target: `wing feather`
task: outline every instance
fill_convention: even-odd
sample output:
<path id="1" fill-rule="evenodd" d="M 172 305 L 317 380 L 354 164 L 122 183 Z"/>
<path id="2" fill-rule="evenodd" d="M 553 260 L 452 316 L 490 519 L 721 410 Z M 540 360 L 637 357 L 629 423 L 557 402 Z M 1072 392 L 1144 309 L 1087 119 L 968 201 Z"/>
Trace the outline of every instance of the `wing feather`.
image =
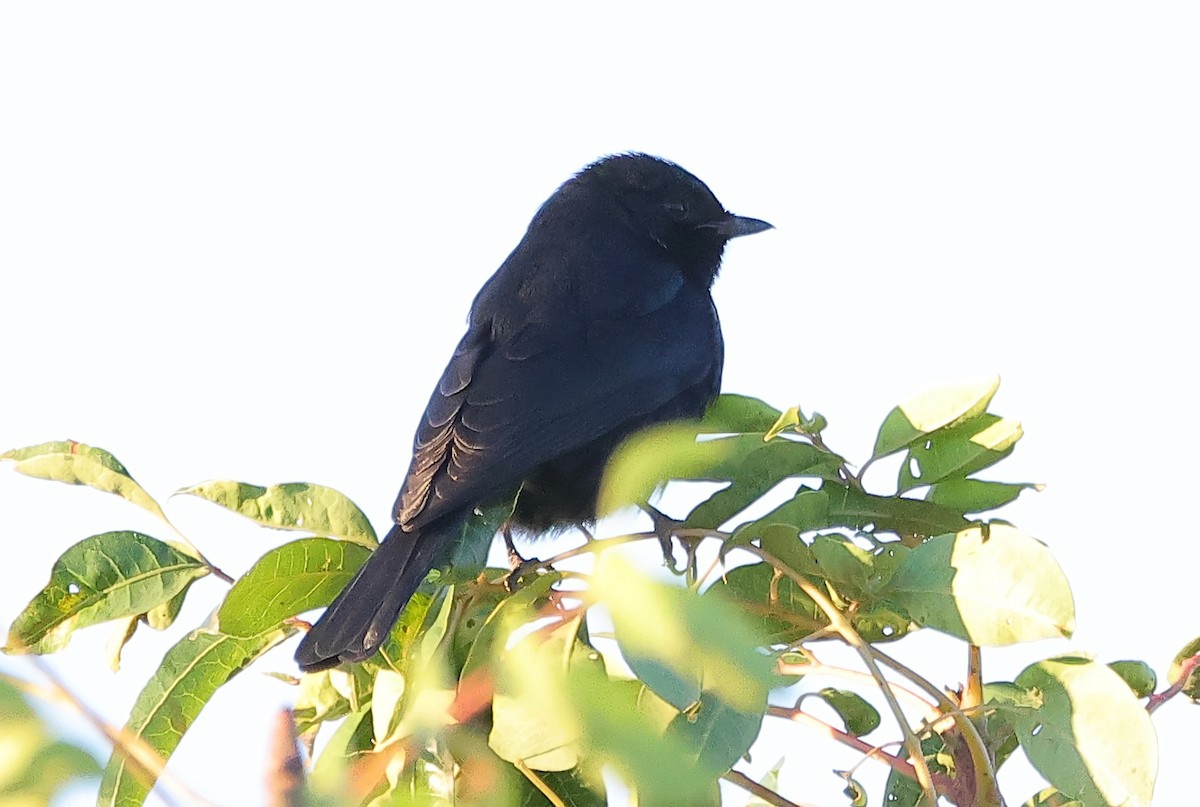
<path id="1" fill-rule="evenodd" d="M 537 322 L 542 341 L 539 350 L 506 351 L 506 343 L 497 344 L 488 323 L 475 323 L 460 344 L 433 395 L 416 436 L 413 462 L 396 507 L 396 518 L 405 530 L 419 528 L 449 513 L 473 506 L 516 485 L 537 467 L 612 432 L 626 431 L 652 413 L 660 412 L 684 391 L 710 381 L 715 396 L 721 365 L 719 328 L 708 293 L 689 284 L 675 288 L 672 300 L 647 313 L 635 309 L 626 316 L 551 329 Z M 707 343 L 712 349 L 696 350 Z"/>

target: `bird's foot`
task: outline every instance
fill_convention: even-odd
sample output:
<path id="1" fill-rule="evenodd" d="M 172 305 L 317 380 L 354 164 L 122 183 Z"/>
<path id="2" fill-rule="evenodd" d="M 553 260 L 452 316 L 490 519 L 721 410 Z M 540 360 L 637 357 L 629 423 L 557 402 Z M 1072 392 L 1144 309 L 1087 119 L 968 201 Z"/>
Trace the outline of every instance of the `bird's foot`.
<path id="1" fill-rule="evenodd" d="M 677 531 L 682 528 L 683 522 L 671 518 L 652 506 L 647 504 L 642 507 L 652 520 L 654 530 L 663 552 L 663 564 L 674 574 L 681 574 L 687 569 L 676 566 L 673 541 Z"/>
<path id="2" fill-rule="evenodd" d="M 541 562 L 536 559 L 529 560 L 523 557 L 516 548 L 512 540 L 511 529 L 506 526 L 503 531 L 510 571 L 503 579 L 503 585 L 510 594 L 515 592 L 521 587 L 521 579 L 526 575 L 538 571 L 541 567 Z"/>

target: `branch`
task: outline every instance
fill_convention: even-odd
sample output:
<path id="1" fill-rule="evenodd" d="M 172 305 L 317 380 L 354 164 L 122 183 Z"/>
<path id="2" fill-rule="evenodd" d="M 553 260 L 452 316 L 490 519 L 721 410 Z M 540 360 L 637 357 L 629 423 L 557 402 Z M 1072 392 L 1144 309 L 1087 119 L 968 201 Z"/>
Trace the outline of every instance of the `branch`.
<path id="1" fill-rule="evenodd" d="M 970 709 L 983 704 L 982 657 L 981 648 L 977 645 L 971 643 L 968 647 L 968 668 L 966 681 L 959 706 L 963 709 Z"/>
<path id="2" fill-rule="evenodd" d="M 907 760 L 883 751 L 883 746 L 875 746 L 850 733 L 841 730 L 799 709 L 775 706 L 768 706 L 767 715 L 802 724 L 862 753 L 867 757 L 882 762 L 901 774 L 915 780 L 917 776 L 915 767 Z M 948 791 L 953 789 L 952 784 L 944 774 L 930 773 L 938 787 Z"/>
<path id="3" fill-rule="evenodd" d="M 546 559 L 531 562 L 522 570 L 529 572 L 550 568 L 554 564 L 573 558 L 589 554 L 599 553 L 612 547 L 634 542 L 651 539 L 658 540 L 659 536 L 653 532 L 637 533 L 605 539 L 593 539 L 583 544 Z"/>
<path id="4" fill-rule="evenodd" d="M 522 760 L 518 759 L 514 765 L 554 807 L 568 807 L 565 803 L 552 788 L 547 785 L 543 779 Z"/>
<path id="5" fill-rule="evenodd" d="M 875 684 L 874 677 L 861 671 L 824 664 L 813 657 L 815 662 L 806 664 L 791 664 L 780 661 L 777 665 L 778 672 L 782 675 L 822 675 Z M 888 682 L 898 699 L 903 698 L 912 706 L 922 711 L 930 723 L 936 720 L 943 715 L 934 705 L 915 692 L 897 684 Z"/>
<path id="6" fill-rule="evenodd" d="M 869 645 L 824 594 L 808 580 L 784 564 L 770 552 L 754 546 L 740 547 L 756 555 L 787 576 L 819 606 L 846 643 L 857 651 L 880 690 L 902 731 L 905 745 L 912 761 L 917 780 L 923 791 L 922 801 L 930 805 L 936 805 L 938 797 L 932 778 L 932 774 L 924 757 L 920 742 L 912 730 L 888 683 L 877 666 Z"/>
<path id="7" fill-rule="evenodd" d="M 1200 668 L 1200 652 L 1180 664 L 1180 673 L 1175 682 L 1167 689 L 1160 693 L 1150 694 L 1145 708 L 1151 714 L 1166 702 L 1181 692 L 1185 687 L 1192 674 Z"/>
<path id="8" fill-rule="evenodd" d="M 945 715 L 953 720 L 968 748 L 974 769 L 976 803 L 987 805 L 1003 805 L 1004 801 L 1000 793 L 991 757 L 975 723 L 952 700 L 914 671 L 876 648 L 871 647 L 870 652 L 880 662 L 907 678 L 934 698 Z"/>
<path id="9" fill-rule="evenodd" d="M 198 795 L 165 768 L 165 761 L 157 751 L 142 738 L 123 728 L 117 730 L 107 723 L 77 696 L 67 688 L 48 664 L 34 655 L 28 659 L 50 683 L 50 691 L 42 693 L 44 697 L 67 706 L 85 719 L 108 739 L 115 751 L 131 763 L 133 767 L 150 781 L 159 781 L 175 792 L 182 800 L 173 800 L 160 791 L 157 796 L 170 807 L 183 803 L 192 804 L 198 807 L 216 807 L 212 803 Z M 34 690 L 24 686 L 29 692 Z"/>

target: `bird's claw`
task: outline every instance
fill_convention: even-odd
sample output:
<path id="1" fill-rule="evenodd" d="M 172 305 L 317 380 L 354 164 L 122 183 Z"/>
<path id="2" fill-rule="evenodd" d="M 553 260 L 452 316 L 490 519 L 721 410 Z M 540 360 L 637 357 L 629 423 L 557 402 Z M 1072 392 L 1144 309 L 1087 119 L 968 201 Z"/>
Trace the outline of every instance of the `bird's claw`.
<path id="1" fill-rule="evenodd" d="M 644 510 L 652 520 L 654 531 L 660 544 L 663 555 L 663 565 L 676 575 L 682 574 L 686 569 L 677 566 L 674 555 L 673 539 L 677 530 L 682 527 L 682 522 L 669 517 L 651 505 L 645 505 Z"/>
<path id="2" fill-rule="evenodd" d="M 535 559 L 529 560 L 523 557 L 516 548 L 512 540 L 511 529 L 506 526 L 502 531 L 506 547 L 510 571 L 502 580 L 504 587 L 508 593 L 515 593 L 521 586 L 521 580 L 526 574 L 539 571 L 541 567 L 541 562 Z"/>

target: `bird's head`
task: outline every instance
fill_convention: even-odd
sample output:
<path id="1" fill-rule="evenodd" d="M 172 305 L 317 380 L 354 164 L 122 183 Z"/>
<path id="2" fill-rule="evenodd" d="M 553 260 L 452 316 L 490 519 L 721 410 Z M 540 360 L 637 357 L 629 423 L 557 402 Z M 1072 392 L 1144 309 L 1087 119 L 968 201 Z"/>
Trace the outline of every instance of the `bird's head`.
<path id="1" fill-rule="evenodd" d="M 763 231 L 772 227 L 768 222 L 729 213 L 702 181 L 674 163 L 645 154 L 623 154 L 604 158 L 588 167 L 573 180 L 588 187 L 590 192 L 608 192 L 618 203 L 616 209 L 628 227 L 653 250 L 662 250 L 693 281 L 711 285 L 719 269 L 724 246 L 730 239 Z"/>

